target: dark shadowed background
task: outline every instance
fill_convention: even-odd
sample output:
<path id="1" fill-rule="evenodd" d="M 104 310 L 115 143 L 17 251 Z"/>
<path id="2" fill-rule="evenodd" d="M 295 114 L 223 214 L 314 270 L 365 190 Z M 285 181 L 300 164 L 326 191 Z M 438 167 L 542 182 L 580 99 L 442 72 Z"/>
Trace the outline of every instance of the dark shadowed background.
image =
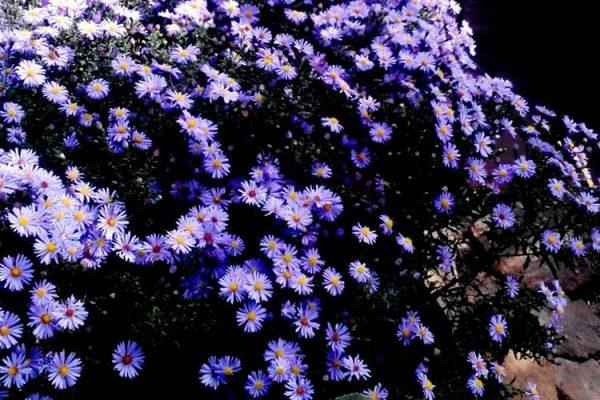
<path id="1" fill-rule="evenodd" d="M 471 24 L 477 44 L 477 61 L 484 70 L 493 75 L 512 80 L 518 92 L 535 104 L 542 104 L 559 112 L 568 114 L 579 122 L 586 122 L 588 127 L 600 130 L 600 102 L 598 98 L 600 91 L 600 69 L 597 62 L 598 54 L 599 24 L 594 2 L 583 0 L 560 1 L 548 0 L 462 0 L 463 15 Z"/>

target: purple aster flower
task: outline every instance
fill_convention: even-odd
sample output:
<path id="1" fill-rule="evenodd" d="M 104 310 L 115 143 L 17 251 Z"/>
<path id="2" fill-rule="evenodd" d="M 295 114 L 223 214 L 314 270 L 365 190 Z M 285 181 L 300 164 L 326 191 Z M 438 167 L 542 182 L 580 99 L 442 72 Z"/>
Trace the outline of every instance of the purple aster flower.
<path id="1" fill-rule="evenodd" d="M 243 326 L 245 332 L 249 332 L 252 333 L 257 332 L 262 329 L 263 322 L 266 317 L 267 313 L 265 309 L 259 304 L 252 301 L 243 306 L 236 314 L 236 318 L 239 326 Z"/>
<path id="2" fill-rule="evenodd" d="M 587 249 L 586 246 L 581 238 L 577 237 L 574 237 L 569 240 L 569 247 L 574 255 L 579 257 L 583 256 L 587 253 Z"/>
<path id="3" fill-rule="evenodd" d="M 528 178 L 532 177 L 535 173 L 536 165 L 532 160 L 528 160 L 523 156 L 522 156 L 513 163 L 513 170 L 516 175 L 522 178 Z"/>
<path id="4" fill-rule="evenodd" d="M 487 173 L 484 161 L 479 159 L 473 158 L 472 157 L 467 159 L 467 164 L 465 168 L 468 171 L 470 180 L 474 182 L 482 184 L 485 183 L 485 178 L 487 177 Z"/>
<path id="5" fill-rule="evenodd" d="M 118 373 L 120 377 L 131 379 L 137 376 L 143 365 L 145 356 L 142 350 L 135 341 L 129 341 L 125 342 L 120 342 L 115 349 L 112 355 L 112 357 L 114 368 Z"/>
<path id="6" fill-rule="evenodd" d="M 489 332 L 492 340 L 498 342 L 502 342 L 506 336 L 507 325 L 506 321 L 502 315 L 494 315 L 491 319 L 489 326 Z"/>
<path id="7" fill-rule="evenodd" d="M 370 163 L 371 161 L 370 154 L 367 148 L 363 148 L 362 150 L 358 151 L 357 151 L 353 149 L 351 151 L 351 159 L 356 167 L 361 169 L 367 167 Z"/>
<path id="8" fill-rule="evenodd" d="M 546 230 L 542 235 L 542 242 L 547 250 L 553 253 L 557 253 L 560 250 L 562 243 L 559 233 L 550 230 Z"/>
<path id="9" fill-rule="evenodd" d="M 435 396 L 434 391 L 435 386 L 428 377 L 425 373 L 419 373 L 417 378 L 422 388 L 424 397 L 428 400 L 434 400 Z"/>
<path id="10" fill-rule="evenodd" d="M 486 377 L 488 374 L 487 364 L 486 363 L 480 354 L 471 351 L 468 355 L 468 361 L 471 365 L 472 368 L 475 372 L 475 376 L 479 376 Z"/>
<path id="11" fill-rule="evenodd" d="M 553 196 L 561 200 L 566 192 L 563 181 L 555 179 L 550 179 L 547 186 Z"/>
<path id="12" fill-rule="evenodd" d="M 468 381 L 467 385 L 470 391 L 476 396 L 482 396 L 484 391 L 484 383 L 481 378 L 476 375 L 473 375 Z"/>
<path id="13" fill-rule="evenodd" d="M 349 330 L 344 324 L 336 324 L 333 326 L 328 322 L 326 330 L 326 338 L 331 349 L 338 352 L 343 353 L 345 349 L 350 343 L 351 338 Z"/>
<path id="14" fill-rule="evenodd" d="M 515 298 L 518 294 L 520 289 L 520 285 L 516 278 L 513 276 L 508 276 L 507 275 L 505 284 L 505 288 L 507 295 L 511 298 Z"/>
<path id="15" fill-rule="evenodd" d="M 48 378 L 54 387 L 58 389 L 64 389 L 74 385 L 80 376 L 82 368 L 81 365 L 81 360 L 73 353 L 66 354 L 64 350 L 59 353 L 53 353 L 51 360 L 47 368 Z"/>
<path id="16" fill-rule="evenodd" d="M 503 203 L 498 203 L 494 208 L 492 214 L 492 219 L 496 224 L 499 227 L 503 229 L 507 229 L 511 227 L 515 224 L 515 216 L 512 208 L 507 205 Z"/>
<path id="17" fill-rule="evenodd" d="M 0 365 L 0 380 L 4 387 L 11 389 L 12 387 L 21 388 L 29 380 L 32 371 L 30 367 L 24 351 L 17 350 L 12 352 L 3 359 Z"/>
<path id="18" fill-rule="evenodd" d="M 449 214 L 452 210 L 454 206 L 455 201 L 454 200 L 454 195 L 446 191 L 444 191 L 435 199 L 434 204 L 435 207 L 438 212 L 443 213 Z"/>
<path id="19" fill-rule="evenodd" d="M 460 158 L 460 154 L 458 150 L 455 145 L 449 142 L 444 145 L 443 150 L 443 164 L 447 167 L 454 169 L 458 168 L 458 162 Z"/>
<path id="20" fill-rule="evenodd" d="M 497 362 L 492 362 L 491 366 L 492 366 L 491 370 L 495 378 L 497 379 L 498 383 L 503 383 L 505 378 L 507 374 L 506 369 L 506 363 L 501 364 Z"/>
<path id="21" fill-rule="evenodd" d="M 8 349 L 17 344 L 22 335 L 23 331 L 23 325 L 22 325 L 19 317 L 15 314 L 11 312 L 7 311 L 2 311 L 0 308 L 0 349 Z"/>
<path id="22" fill-rule="evenodd" d="M 26 257 L 20 254 L 15 257 L 9 256 L 4 257 L 0 266 L 0 282 L 4 282 L 4 287 L 11 291 L 19 291 L 23 289 L 23 287 L 31 282 L 33 275 L 33 269 L 31 261 Z"/>
<path id="23" fill-rule="evenodd" d="M 263 371 L 254 371 L 249 374 L 245 387 L 245 388 L 249 395 L 253 398 L 257 398 L 262 396 L 268 393 L 271 381 L 269 377 L 265 375 Z"/>
<path id="24" fill-rule="evenodd" d="M 396 237 L 396 241 L 399 246 L 405 251 L 412 254 L 415 250 L 415 247 L 411 238 L 407 236 L 405 236 L 399 233 Z"/>
<path id="25" fill-rule="evenodd" d="M 371 376 L 370 370 L 364 362 L 359 356 L 351 357 L 353 356 L 345 356 L 342 361 L 344 369 L 347 371 L 347 376 L 349 381 L 354 378 L 358 380 L 365 380 Z"/>
<path id="26" fill-rule="evenodd" d="M 290 400 L 312 400 L 314 392 L 313 386 L 310 380 L 303 378 L 292 378 L 286 383 L 285 388 L 286 389 L 285 394 Z"/>
<path id="27" fill-rule="evenodd" d="M 107 81 L 103 79 L 99 78 L 91 81 L 87 84 L 85 90 L 88 97 L 94 100 L 99 100 L 104 98 L 108 95 L 109 91 L 109 86 Z"/>

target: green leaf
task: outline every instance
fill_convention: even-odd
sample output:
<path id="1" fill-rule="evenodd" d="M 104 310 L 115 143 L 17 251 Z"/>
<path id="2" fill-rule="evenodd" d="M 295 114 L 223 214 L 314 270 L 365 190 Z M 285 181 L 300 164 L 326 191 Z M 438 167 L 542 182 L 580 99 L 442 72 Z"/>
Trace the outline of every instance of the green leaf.
<path id="1" fill-rule="evenodd" d="M 366 396 L 362 394 L 356 393 L 352 394 L 350 394 L 339 397 L 334 400 L 368 400 L 370 399 Z"/>

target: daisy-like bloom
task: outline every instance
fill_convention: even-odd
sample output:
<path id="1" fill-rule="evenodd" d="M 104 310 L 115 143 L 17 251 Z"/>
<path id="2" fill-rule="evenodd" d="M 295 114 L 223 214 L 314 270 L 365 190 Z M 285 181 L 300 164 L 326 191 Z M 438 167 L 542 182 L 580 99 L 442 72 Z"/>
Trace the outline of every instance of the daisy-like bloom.
<path id="1" fill-rule="evenodd" d="M 0 110 L 0 115 L 3 119 L 5 123 L 13 123 L 17 124 L 20 123 L 25 114 L 22 107 L 19 104 L 11 102 L 5 102 L 2 107 L 2 110 Z"/>
<path id="2" fill-rule="evenodd" d="M 491 370 L 498 383 L 503 383 L 507 375 L 506 368 L 506 363 L 501 364 L 497 362 L 492 362 L 491 366 Z"/>
<path id="3" fill-rule="evenodd" d="M 129 223 L 123 206 L 115 203 L 104 205 L 100 210 L 97 224 L 97 228 L 101 230 L 103 234 L 107 239 L 111 240 L 115 234 L 123 234 L 125 228 Z"/>
<path id="4" fill-rule="evenodd" d="M 293 203 L 288 205 L 283 209 L 282 214 L 283 219 L 285 220 L 288 226 L 292 229 L 303 231 L 312 223 L 312 215 L 309 209 L 300 205 L 296 203 Z"/>
<path id="5" fill-rule="evenodd" d="M 381 383 L 378 383 L 374 388 L 363 391 L 363 394 L 366 395 L 369 400 L 386 400 L 388 397 L 388 390 L 385 388 L 383 388 Z"/>
<path id="6" fill-rule="evenodd" d="M 352 231 L 353 233 L 361 243 L 365 243 L 370 245 L 374 244 L 377 238 L 377 234 L 367 226 L 364 226 L 359 223 L 357 225 L 353 226 Z"/>
<path id="7" fill-rule="evenodd" d="M 376 123 L 370 128 L 369 132 L 372 140 L 377 143 L 382 143 L 386 142 L 391 138 L 392 130 L 386 123 Z"/>
<path id="8" fill-rule="evenodd" d="M 338 119 L 334 117 L 326 117 L 321 119 L 321 122 L 322 126 L 329 128 L 331 132 L 336 133 L 340 133 L 344 128 Z"/>
<path id="9" fill-rule="evenodd" d="M 507 276 L 506 279 L 505 285 L 505 289 L 507 294 L 510 298 L 514 298 L 517 296 L 520 289 L 520 285 L 516 278 L 513 276 Z"/>
<path id="10" fill-rule="evenodd" d="M 41 306 L 32 305 L 29 310 L 29 319 L 28 326 L 33 329 L 34 336 L 39 339 L 45 339 L 53 336 L 56 325 L 55 318 L 53 313 L 55 305 L 54 303 L 49 303 Z"/>
<path id="11" fill-rule="evenodd" d="M 220 384 L 225 382 L 225 375 L 219 374 L 217 370 L 218 366 L 218 362 L 215 356 L 210 356 L 208 362 L 208 363 L 203 364 L 199 370 L 201 383 L 206 386 L 213 389 L 217 389 Z"/>
<path id="12" fill-rule="evenodd" d="M 412 239 L 399 233 L 396 237 L 396 241 L 399 246 L 405 251 L 411 254 L 414 253 L 415 249 Z"/>
<path id="13" fill-rule="evenodd" d="M 487 364 L 481 356 L 480 354 L 471 351 L 468 355 L 468 361 L 475 372 L 475 376 L 479 376 L 486 377 L 488 374 Z"/>
<path id="14" fill-rule="evenodd" d="M 117 55 L 114 60 L 111 61 L 111 66 L 113 70 L 115 75 L 120 76 L 130 76 L 139 69 L 135 61 L 130 57 L 126 55 Z"/>
<path id="15" fill-rule="evenodd" d="M 136 377 L 143 366 L 145 357 L 143 351 L 135 341 L 131 341 L 123 342 L 125 341 L 119 343 L 113 352 L 112 356 L 112 360 L 114 368 L 118 373 L 120 377 L 131 379 Z"/>
<path id="16" fill-rule="evenodd" d="M 412 330 L 414 336 L 419 338 L 425 344 L 433 344 L 434 342 L 434 337 L 433 333 L 429 330 L 429 328 L 424 325 L 420 323 L 415 323 Z"/>
<path id="17" fill-rule="evenodd" d="M 435 386 L 428 377 L 425 373 L 421 372 L 417 374 L 417 378 L 422 388 L 424 397 L 428 400 L 434 400 L 435 396 L 434 392 Z"/>
<path id="18" fill-rule="evenodd" d="M 319 329 L 320 324 L 314 320 L 318 319 L 318 314 L 316 310 L 306 307 L 300 307 L 298 310 L 298 315 L 294 323 L 295 327 L 295 331 L 303 338 L 311 338 L 315 336 L 315 329 Z"/>
<path id="19" fill-rule="evenodd" d="M 253 272 L 247 275 L 243 287 L 244 291 L 247 293 L 248 297 L 256 302 L 260 302 L 267 301 L 272 295 L 273 291 L 273 287 L 271 282 L 269 278 L 264 274 L 257 272 Z"/>
<path id="20" fill-rule="evenodd" d="M 347 356 L 343 358 L 342 362 L 344 367 L 347 372 L 348 380 L 350 381 L 354 378 L 358 380 L 365 379 L 365 380 L 370 377 L 370 370 L 364 362 L 358 355 L 353 358 L 352 356 Z"/>
<path id="21" fill-rule="evenodd" d="M 556 253 L 561 249 L 562 243 L 559 233 L 551 230 L 546 230 L 542 235 L 542 242 L 547 250 L 553 253 Z"/>
<path id="22" fill-rule="evenodd" d="M 350 263 L 349 268 L 350 275 L 359 283 L 366 283 L 372 276 L 371 270 L 367 267 L 365 263 L 359 261 L 355 261 Z"/>
<path id="23" fill-rule="evenodd" d="M 566 192 L 566 191 L 564 183 L 562 180 L 552 179 L 550 179 L 547 186 L 553 196 L 561 200 Z"/>
<path id="24" fill-rule="evenodd" d="M 313 398 L 314 390 L 313 386 L 310 380 L 303 378 L 292 378 L 286 382 L 285 389 L 286 389 L 285 394 L 290 400 L 310 400 Z"/>
<path id="25" fill-rule="evenodd" d="M 327 353 L 326 362 L 327 370 L 329 378 L 333 381 L 339 381 L 345 379 L 347 376 L 347 372 L 342 368 L 343 364 L 342 360 L 344 356 L 343 354 L 335 351 L 331 351 Z"/>
<path id="26" fill-rule="evenodd" d="M 365 148 L 361 149 L 363 150 L 357 151 L 353 149 L 352 148 L 351 155 L 351 159 L 356 167 L 361 169 L 366 167 L 370 164 L 371 160 L 369 151 Z"/>
<path id="27" fill-rule="evenodd" d="M 263 187 L 259 186 L 253 181 L 245 181 L 241 183 L 239 191 L 243 201 L 246 204 L 257 206 L 261 205 L 266 199 L 267 194 L 267 190 Z"/>
<path id="28" fill-rule="evenodd" d="M 312 293 L 313 289 L 312 278 L 301 272 L 293 275 L 290 282 L 289 287 L 299 294 L 302 295 L 308 295 Z"/>
<path id="29" fill-rule="evenodd" d="M 15 71 L 17 75 L 24 85 L 28 87 L 36 87 L 42 85 L 45 81 L 46 77 L 44 68 L 35 62 L 28 60 L 22 60 L 17 66 Z"/>
<path id="30" fill-rule="evenodd" d="M 47 365 L 48 379 L 56 389 L 65 389 L 74 385 L 80 376 L 82 368 L 81 365 L 81 360 L 73 353 L 66 354 L 64 350 L 59 353 L 54 353 L 48 366 Z"/>
<path id="31" fill-rule="evenodd" d="M 569 240 L 569 247 L 574 255 L 579 257 L 583 256 L 587 253 L 587 249 L 586 246 L 581 238 L 578 237 L 574 237 Z M 0 272 L 0 280 L 1 278 L 1 270 Z"/>
<path id="32" fill-rule="evenodd" d="M 291 374 L 290 371 L 290 363 L 287 359 L 283 358 L 279 358 L 271 361 L 268 370 L 269 378 L 275 382 L 281 383 L 288 380 Z"/>
<path id="33" fill-rule="evenodd" d="M 245 293 L 243 286 L 244 286 L 245 274 L 239 267 L 234 268 L 230 267 L 224 275 L 220 278 L 218 282 L 220 286 L 220 296 L 225 298 L 227 302 L 232 304 L 243 300 Z"/>
<path id="34" fill-rule="evenodd" d="M 458 150 L 450 141 L 443 146 L 443 154 L 442 161 L 445 166 L 454 169 L 458 168 L 458 162 L 460 159 L 460 154 Z"/>
<path id="35" fill-rule="evenodd" d="M 334 327 L 328 322 L 326 330 L 326 337 L 328 344 L 332 350 L 338 352 L 343 353 L 345 349 L 350 343 L 351 337 L 349 329 L 343 324 L 336 323 Z"/>
<path id="36" fill-rule="evenodd" d="M 165 241 L 168 246 L 176 253 L 181 253 L 185 254 L 190 252 L 196 241 L 192 235 L 188 231 L 184 230 L 173 230 L 168 232 Z"/>
<path id="37" fill-rule="evenodd" d="M 500 164 L 494 169 L 492 173 L 495 183 L 499 185 L 508 184 L 512 179 L 514 174 L 511 164 Z"/>
<path id="38" fill-rule="evenodd" d="M 11 213 L 8 214 L 8 219 L 12 230 L 21 236 L 27 237 L 36 235 L 42 231 L 41 224 L 41 217 L 34 209 L 27 207 L 22 207 L 18 208 L 14 208 Z"/>
<path id="39" fill-rule="evenodd" d="M 186 47 L 177 46 L 171 49 L 170 54 L 170 58 L 175 62 L 181 64 L 186 64 L 190 62 L 194 62 L 197 61 L 197 57 L 200 52 L 200 49 L 193 45 L 189 45 Z"/>
<path id="40" fill-rule="evenodd" d="M 245 388 L 249 395 L 253 398 L 257 398 L 262 396 L 268 393 L 271 382 L 269 376 L 265 375 L 263 371 L 254 371 L 249 374 L 245 387 Z"/>
<path id="41" fill-rule="evenodd" d="M 40 306 L 50 304 L 54 302 L 57 296 L 56 291 L 56 287 L 52 284 L 42 279 L 42 281 L 35 283 L 30 291 L 31 295 L 31 301 L 33 305 Z"/>
<path id="42" fill-rule="evenodd" d="M 485 183 L 485 178 L 487 177 L 487 173 L 484 161 L 480 159 L 474 158 L 467 158 L 467 164 L 465 168 L 468 172 L 470 180 L 476 183 L 480 183 L 481 184 Z"/>
<path id="43" fill-rule="evenodd" d="M 381 230 L 384 235 L 389 235 L 393 234 L 393 229 L 394 223 L 393 219 L 386 215 L 381 215 L 379 218 L 381 222 L 379 226 Z"/>
<path id="44" fill-rule="evenodd" d="M 83 301 L 77 300 L 74 296 L 70 296 L 67 300 L 59 303 L 54 310 L 54 316 L 58 321 L 58 325 L 61 329 L 68 330 L 75 330 L 83 325 L 88 315 L 88 313 L 84 306 Z"/>
<path id="45" fill-rule="evenodd" d="M 0 380 L 4 387 L 11 389 L 12 387 L 21 388 L 28 381 L 31 376 L 32 370 L 29 366 L 29 363 L 26 359 L 26 355 L 24 351 L 17 350 L 12 352 L 3 359 L 0 365 Z"/>
<path id="46" fill-rule="evenodd" d="M 526 396 L 528 400 L 541 400 L 541 397 L 538 390 L 537 391 L 537 386 L 534 382 L 528 381 L 526 387 L 525 396 Z"/>
<path id="47" fill-rule="evenodd" d="M 435 207 L 438 212 L 443 213 L 449 214 L 452 210 L 455 202 L 454 197 L 450 192 L 444 191 L 435 199 L 434 204 Z"/>
<path id="48" fill-rule="evenodd" d="M 402 318 L 401 322 L 398 327 L 396 335 L 399 341 L 406 347 L 415 337 L 414 332 L 414 325 L 416 324 L 410 322 L 407 318 Z"/>
<path id="49" fill-rule="evenodd" d="M 19 291 L 23 289 L 24 285 L 28 285 L 30 283 L 33 276 L 33 270 L 31 260 L 20 254 L 15 257 L 9 256 L 4 257 L 0 266 L 0 282 L 4 282 L 4 287 L 11 291 Z"/>
<path id="50" fill-rule="evenodd" d="M 512 208 L 507 205 L 503 203 L 498 203 L 494 208 L 492 214 L 492 219 L 496 224 L 499 227 L 503 229 L 507 229 L 511 227 L 515 224 L 515 216 Z"/>
<path id="51" fill-rule="evenodd" d="M 506 321 L 502 315 L 494 315 L 491 319 L 488 329 L 492 340 L 498 342 L 502 342 L 507 335 L 506 330 L 507 332 L 507 325 Z"/>
<path id="52" fill-rule="evenodd" d="M 325 179 L 329 179 L 332 175 L 332 170 L 327 164 L 318 162 L 313 165 L 312 171 L 312 175 L 319 178 Z"/>
<path id="53" fill-rule="evenodd" d="M 522 156 L 513 163 L 513 170 L 516 175 L 522 178 L 529 178 L 535 174 L 536 164 L 532 161 L 527 159 L 523 156 Z"/>
<path id="54" fill-rule="evenodd" d="M 48 82 L 43 85 L 42 89 L 42 93 L 44 97 L 53 103 L 58 104 L 62 104 L 68 101 L 69 94 L 66 88 L 62 85 L 56 82 Z"/>
<path id="55" fill-rule="evenodd" d="M 301 260 L 302 262 L 302 268 L 307 272 L 311 274 L 315 274 L 321 271 L 322 266 L 324 265 L 324 261 L 321 258 L 317 249 L 315 248 L 312 248 L 305 250 L 304 254 Z"/>
<path id="56" fill-rule="evenodd" d="M 22 335 L 23 331 L 23 326 L 18 316 L 12 312 L 6 311 L 2 311 L 0 308 L 0 349 L 8 349 L 17 344 Z"/>
<path id="57" fill-rule="evenodd" d="M 259 331 L 262 327 L 263 322 L 266 317 L 267 313 L 265 309 L 259 304 L 252 301 L 243 306 L 242 308 L 237 311 L 236 316 L 238 326 L 243 326 L 245 332 L 253 333 Z"/>
<path id="58" fill-rule="evenodd" d="M 216 179 L 220 179 L 228 175 L 230 170 L 230 165 L 227 157 L 223 154 L 218 153 L 204 159 L 204 170 L 211 175 L 211 177 Z"/>
<path id="59" fill-rule="evenodd" d="M 482 379 L 476 375 L 474 375 L 468 380 L 467 385 L 470 391 L 476 396 L 482 396 L 484 391 L 484 383 Z"/>
<path id="60" fill-rule="evenodd" d="M 444 122 L 443 122 L 436 125 L 436 132 L 439 139 L 444 143 L 446 143 L 450 141 L 453 135 L 453 131 L 452 126 Z"/>
<path id="61" fill-rule="evenodd" d="M 479 133 L 475 135 L 475 147 L 477 152 L 483 157 L 487 157 L 491 154 L 492 150 L 492 149 L 489 144 L 493 144 L 493 141 L 483 133 Z"/>
<path id="62" fill-rule="evenodd" d="M 85 90 L 88 97 L 94 100 L 99 100 L 104 98 L 108 95 L 109 91 L 109 85 L 107 81 L 103 79 L 99 78 L 91 81 L 87 84 Z"/>
<path id="63" fill-rule="evenodd" d="M 241 361 L 237 357 L 229 356 L 224 356 L 219 359 L 217 365 L 216 372 L 226 378 L 232 376 L 236 373 L 240 371 L 241 367 Z"/>
<path id="64" fill-rule="evenodd" d="M 581 192 L 577 199 L 577 202 L 586 208 L 588 212 L 593 213 L 598 213 L 600 210 L 600 205 L 598 202 L 598 198 L 594 196 L 588 192 Z"/>
<path id="65" fill-rule="evenodd" d="M 600 252 L 600 230 L 596 228 L 593 228 L 590 235 L 591 245 L 592 249 L 597 252 Z"/>
<path id="66" fill-rule="evenodd" d="M 331 268 L 326 268 L 323 272 L 323 283 L 324 287 L 330 295 L 335 296 L 339 295 L 343 292 L 345 284 L 340 273 L 338 273 L 335 269 Z"/>

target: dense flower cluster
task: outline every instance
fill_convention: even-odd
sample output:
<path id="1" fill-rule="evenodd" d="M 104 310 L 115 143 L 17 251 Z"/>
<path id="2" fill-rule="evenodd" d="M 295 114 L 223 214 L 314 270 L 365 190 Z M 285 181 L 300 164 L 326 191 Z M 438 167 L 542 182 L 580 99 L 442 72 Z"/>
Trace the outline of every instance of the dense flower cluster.
<path id="1" fill-rule="evenodd" d="M 247 376 L 241 385 L 248 396 L 258 398 L 277 390 L 291 400 L 312 400 L 326 382 L 351 382 L 373 400 L 422 391 L 424 398 L 450 398 L 465 389 L 480 397 L 487 389 L 503 394 L 506 372 L 503 358 L 511 348 L 528 355 L 540 352 L 550 355 L 568 302 L 558 281 L 540 285 L 539 292 L 521 289 L 520 276 L 505 276 L 505 287 L 483 302 L 475 277 L 491 271 L 491 262 L 518 253 L 550 264 L 597 259 L 600 249 L 598 190 L 588 161 L 600 148 L 593 130 L 540 106 L 532 107 L 512 89 L 511 82 L 479 73 L 472 58 L 475 47 L 468 24 L 459 19 L 460 6 L 452 0 L 256 1 L 217 0 L 135 1 L 103 0 L 48 0 L 31 7 L 6 7 L 0 15 L 0 133 L 0 197 L 4 232 L 18 241 L 20 253 L 2 254 L 0 281 L 8 303 L 0 305 L 0 382 L 9 391 L 27 391 L 28 382 L 45 377 L 55 389 L 71 388 L 85 371 L 85 362 L 68 348 L 57 350 L 51 339 L 82 328 L 94 316 L 87 304 L 44 276 L 50 270 L 74 265 L 82 274 L 102 269 L 115 260 L 140 266 L 166 265 L 182 278 L 182 301 L 223 301 L 232 307 L 230 317 L 245 334 L 263 338 L 249 369 L 237 354 L 215 354 L 198 361 L 200 383 L 216 391 L 242 373 Z M 386 380 L 378 355 L 369 351 L 365 319 L 383 310 L 394 325 L 385 336 L 411 354 L 412 387 Z M 146 358 L 138 342 L 118 339 L 112 354 L 113 369 L 120 377 L 132 379 L 142 373 Z M 461 389 L 445 378 L 436 347 L 459 355 L 451 361 L 463 369 Z M 158 212 L 178 211 L 167 224 L 151 224 L 142 209 L 162 205 L 166 197 L 174 201 Z M 466 317 L 478 313 L 483 316 L 469 323 L 479 341 L 452 341 Z M 249 233 L 241 226 L 248 214 L 263 222 Z M 538 332 L 536 339 L 522 337 L 521 326 Z M 523 392 L 532 399 L 538 399 L 533 381 Z M 402 284 L 419 295 L 403 297 Z M 546 326 L 539 327 L 538 316 L 547 314 Z"/>

